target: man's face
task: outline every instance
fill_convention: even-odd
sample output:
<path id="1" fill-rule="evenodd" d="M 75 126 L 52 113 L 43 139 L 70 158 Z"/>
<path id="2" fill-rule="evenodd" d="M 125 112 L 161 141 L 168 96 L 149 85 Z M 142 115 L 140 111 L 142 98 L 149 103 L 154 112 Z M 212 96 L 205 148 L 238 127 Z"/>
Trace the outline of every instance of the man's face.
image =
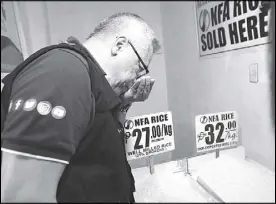
<path id="1" fill-rule="evenodd" d="M 111 72 L 109 74 L 112 79 L 111 85 L 116 87 L 116 83 L 120 84 L 117 89 L 115 87 L 115 92 L 119 95 L 124 93 L 133 85 L 134 81 L 144 74 L 146 70 L 144 68 L 142 63 L 139 59 L 132 47 L 130 45 L 126 37 L 117 37 L 111 49 L 111 56 L 112 54 L 110 66 L 112 67 Z M 150 63 L 153 55 L 151 49 L 146 49 L 142 47 L 145 41 L 138 45 L 133 43 L 133 45 L 142 60 L 146 66 Z"/>

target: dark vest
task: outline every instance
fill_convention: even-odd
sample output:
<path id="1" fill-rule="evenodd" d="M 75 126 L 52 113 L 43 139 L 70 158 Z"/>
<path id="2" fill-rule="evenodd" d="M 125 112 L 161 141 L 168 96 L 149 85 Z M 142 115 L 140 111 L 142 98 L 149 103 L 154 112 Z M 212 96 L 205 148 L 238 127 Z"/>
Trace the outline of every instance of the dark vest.
<path id="1" fill-rule="evenodd" d="M 124 136 L 123 131 L 119 132 L 120 126 L 117 120 L 113 115 L 114 110 L 120 101 L 108 83 L 101 69 L 96 62 L 94 62 L 96 66 L 94 70 L 90 70 L 92 86 L 92 92 L 95 98 L 96 105 L 95 106 L 95 114 L 93 122 L 89 126 L 89 131 L 79 146 L 76 152 L 72 158 L 69 165 L 66 167 L 58 186 L 57 197 L 58 202 L 129 202 L 130 196 L 133 190 L 132 186 L 133 178 L 126 158 L 124 142 Z"/>
<path id="2" fill-rule="evenodd" d="M 101 113 L 96 113 L 93 126 L 89 135 L 87 135 L 86 139 L 78 149 L 76 154 L 73 157 L 70 163 L 66 168 L 60 181 L 57 193 L 57 198 L 58 202 L 129 202 L 131 191 L 131 181 L 125 157 L 124 143 L 118 131 L 118 126 L 110 111 L 106 111 Z"/>

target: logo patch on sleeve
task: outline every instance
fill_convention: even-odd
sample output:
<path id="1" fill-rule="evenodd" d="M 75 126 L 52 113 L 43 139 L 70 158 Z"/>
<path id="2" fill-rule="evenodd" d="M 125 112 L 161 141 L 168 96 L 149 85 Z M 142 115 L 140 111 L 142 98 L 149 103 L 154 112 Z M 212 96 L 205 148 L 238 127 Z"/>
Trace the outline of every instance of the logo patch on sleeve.
<path id="1" fill-rule="evenodd" d="M 19 99 L 15 101 L 13 105 L 12 103 L 13 109 L 15 111 L 19 110 L 22 106 L 23 104 L 23 100 L 21 99 Z"/>
<path id="2" fill-rule="evenodd" d="M 23 109 L 23 110 L 27 111 L 31 111 L 34 110 L 37 104 L 37 100 L 35 99 L 28 99 L 25 103 Z"/>
<path id="3" fill-rule="evenodd" d="M 9 105 L 8 112 L 10 112 L 12 108 L 13 104 L 13 101 L 11 100 Z"/>
<path id="4" fill-rule="evenodd" d="M 61 119 L 65 117 L 66 113 L 66 109 L 62 106 L 57 106 L 53 108 L 51 113 L 52 115 L 55 119 Z"/>
<path id="5" fill-rule="evenodd" d="M 37 108 L 38 113 L 42 115 L 47 115 L 51 112 L 52 106 L 48 101 L 42 101 L 38 103 Z"/>

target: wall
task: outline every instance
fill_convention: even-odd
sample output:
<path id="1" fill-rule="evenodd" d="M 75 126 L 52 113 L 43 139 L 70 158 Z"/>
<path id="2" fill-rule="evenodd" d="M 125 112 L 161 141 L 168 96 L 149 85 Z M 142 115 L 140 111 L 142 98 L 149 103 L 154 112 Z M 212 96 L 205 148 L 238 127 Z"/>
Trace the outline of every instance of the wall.
<path id="1" fill-rule="evenodd" d="M 74 2 L 63 2 L 59 1 L 53 2 L 47 1 L 49 2 L 19 2 L 20 13 L 28 47 L 28 52 L 30 54 L 43 47 L 50 44 L 54 44 L 67 39 L 67 37 L 72 36 L 77 37 L 82 43 L 93 30 L 96 25 L 105 18 L 117 12 L 127 11 L 136 13 L 149 22 L 152 26 L 161 42 L 163 41 L 162 34 L 160 4 L 159 2 Z M 149 99 L 144 103 L 136 103 L 130 110 L 128 116 L 136 116 L 168 110 L 167 99 L 167 93 L 164 55 L 160 54 L 155 56 L 151 63 L 150 68 L 151 76 L 156 79 L 156 83 Z M 171 160 L 171 153 L 167 153 L 156 157 L 155 162 L 158 163 Z M 141 159 L 130 163 L 133 168 L 147 165 L 147 159 Z"/>
<path id="2" fill-rule="evenodd" d="M 27 57 L 36 51 L 50 44 L 49 35 L 49 29 L 47 29 L 48 21 L 47 15 L 45 7 L 45 2 L 40 2 L 36 1 L 32 2 L 18 1 L 19 2 L 15 2 L 15 5 L 18 9 L 19 23 L 22 27 L 22 29 L 24 33 L 24 38 L 22 41 L 24 40 L 23 45 L 25 45 L 26 46 L 25 51 L 25 56 Z"/>
<path id="3" fill-rule="evenodd" d="M 161 9 L 166 67 L 169 108 L 172 112 L 174 117 L 174 125 L 176 137 L 176 150 L 173 154 L 173 159 L 196 155 L 195 140 L 195 129 L 194 120 L 196 115 L 224 111 L 237 111 L 239 116 L 239 122 L 241 141 L 245 148 L 247 156 L 275 171 L 275 132 L 271 125 L 269 75 L 269 55 L 267 46 L 260 46 L 227 53 L 210 57 L 199 58 L 199 52 L 198 48 L 194 2 L 161 2 Z M 252 63 L 258 63 L 259 67 L 259 83 L 255 84 L 249 82 L 249 65 Z"/>
<path id="4" fill-rule="evenodd" d="M 17 21 L 16 21 L 14 9 L 13 2 L 8 2 L 6 1 L 1 3 L 1 92 L 4 85 L 2 82 L 2 79 L 21 62 L 23 61 L 23 57 L 21 53 L 21 46 L 18 33 L 17 25 Z M 2 8 L 2 3 L 3 3 L 3 11 Z"/>
<path id="5" fill-rule="evenodd" d="M 275 170 L 275 144 L 274 131 L 270 125 L 269 92 L 269 77 L 266 54 L 267 47 L 263 46 L 231 52 L 221 55 L 214 55 L 210 58 L 199 58 L 194 7 L 193 2 L 103 2 L 18 2 L 22 21 L 27 41 L 29 54 L 44 46 L 61 41 L 72 35 L 83 41 L 97 23 L 110 14 L 120 11 L 130 11 L 141 15 L 152 24 L 158 36 L 164 43 L 165 60 L 163 55 L 156 56 L 152 63 L 152 76 L 157 79 L 157 83 L 148 101 L 143 104 L 136 104 L 130 111 L 129 116 L 139 115 L 167 110 L 171 110 L 173 114 L 176 143 L 176 149 L 172 154 L 172 159 L 176 159 L 196 155 L 194 120 L 195 115 L 207 113 L 231 110 L 238 110 L 241 141 L 246 149 L 247 156 Z M 259 63 L 260 80 L 258 84 L 249 83 L 248 74 L 249 63 Z M 171 153 L 155 157 L 157 163 L 171 160 Z M 146 159 L 132 163 L 133 167 L 146 165 Z"/>
<path id="6" fill-rule="evenodd" d="M 19 39 L 18 32 L 17 28 L 15 15 L 14 11 L 13 2 L 4 1 L 3 3 L 5 11 L 6 19 L 3 23 L 5 29 L 2 29 L 1 27 L 1 36 L 4 36 L 9 37 L 18 49 L 21 50 L 21 47 Z M 1 22 L 2 20 L 2 14 L 1 15 Z M 2 26 L 2 21 L 1 24 Z M 0 12 L 2 13 L 2 11 Z"/>

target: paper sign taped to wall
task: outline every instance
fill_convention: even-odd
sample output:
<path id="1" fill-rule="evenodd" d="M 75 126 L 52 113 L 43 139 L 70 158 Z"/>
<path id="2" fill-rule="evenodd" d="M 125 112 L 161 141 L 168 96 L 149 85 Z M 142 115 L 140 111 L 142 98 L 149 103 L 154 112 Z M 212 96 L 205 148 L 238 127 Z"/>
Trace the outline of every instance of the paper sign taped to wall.
<path id="1" fill-rule="evenodd" d="M 175 148 L 173 127 L 172 116 L 171 112 L 162 112 L 154 114 L 145 115 L 137 117 L 133 117 L 128 119 L 124 122 L 125 138 L 126 155 L 128 160 L 132 160 L 155 155 L 174 150 Z"/>
<path id="2" fill-rule="evenodd" d="M 238 145 L 238 117 L 237 112 L 233 111 L 228 112 L 223 112 L 196 116 L 195 118 L 196 138 L 197 152 L 205 152 L 218 149 L 233 147 Z"/>
<path id="3" fill-rule="evenodd" d="M 195 3 L 196 9 L 197 25 L 200 56 L 204 56 L 234 50 L 265 44 L 270 42 L 269 36 L 270 18 L 271 9 L 269 1 L 197 1 Z"/>

